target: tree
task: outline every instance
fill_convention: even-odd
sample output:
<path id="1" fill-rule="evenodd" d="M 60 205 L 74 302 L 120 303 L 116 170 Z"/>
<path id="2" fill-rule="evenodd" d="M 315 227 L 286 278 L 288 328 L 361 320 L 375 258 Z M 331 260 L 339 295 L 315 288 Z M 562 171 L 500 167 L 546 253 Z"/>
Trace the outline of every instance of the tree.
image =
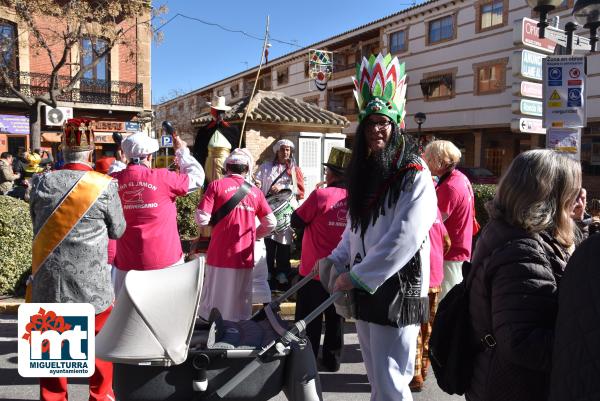
<path id="1" fill-rule="evenodd" d="M 153 18 L 165 12 L 167 8 L 152 9 L 150 0 L 0 0 L 0 5 L 15 16 L 17 23 L 26 27 L 29 35 L 29 49 L 37 57 L 44 57 L 51 67 L 48 80 L 42 86 L 42 90 L 32 91 L 26 80 L 22 75 L 8 59 L 18 46 L 18 35 L 0 35 L 0 83 L 29 107 L 29 119 L 32 147 L 39 147 L 41 142 L 40 128 L 40 114 L 42 104 L 55 108 L 61 98 L 75 90 L 81 82 L 87 72 L 94 70 L 106 57 L 117 44 L 126 48 L 130 58 L 135 56 L 135 29 L 141 24 L 150 30 Z M 79 63 L 85 58 L 87 63 Z"/>

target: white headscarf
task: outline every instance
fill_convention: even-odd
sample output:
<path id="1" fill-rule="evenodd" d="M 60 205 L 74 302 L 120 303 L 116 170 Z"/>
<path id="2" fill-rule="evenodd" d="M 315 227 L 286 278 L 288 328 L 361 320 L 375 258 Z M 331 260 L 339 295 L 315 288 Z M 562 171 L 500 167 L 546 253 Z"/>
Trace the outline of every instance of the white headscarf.
<path id="1" fill-rule="evenodd" d="M 146 133 L 138 131 L 125 139 L 121 142 L 121 147 L 125 155 L 129 159 L 138 158 L 146 156 L 155 152 L 159 150 L 159 145 L 157 140 L 149 137 Z"/>
<path id="2" fill-rule="evenodd" d="M 281 139 L 273 145 L 272 149 L 275 154 L 278 152 L 281 146 L 289 146 L 293 152 L 294 148 L 295 149 L 294 143 L 291 141 L 287 139 Z"/>

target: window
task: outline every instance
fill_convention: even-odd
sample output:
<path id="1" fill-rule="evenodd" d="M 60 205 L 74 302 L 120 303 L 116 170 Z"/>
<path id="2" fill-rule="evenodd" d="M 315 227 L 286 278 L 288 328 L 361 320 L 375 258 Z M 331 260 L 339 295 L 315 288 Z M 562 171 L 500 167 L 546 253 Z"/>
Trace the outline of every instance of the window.
<path id="1" fill-rule="evenodd" d="M 394 54 L 403 52 L 407 50 L 406 37 L 406 30 L 401 30 L 403 31 L 394 32 L 389 35 L 389 45 L 390 53 Z"/>
<path id="2" fill-rule="evenodd" d="M 304 76 L 305 78 L 309 78 L 309 61 L 305 61 L 304 64 Z"/>
<path id="3" fill-rule="evenodd" d="M 506 66 L 508 59 L 498 60 L 474 65 L 475 94 L 480 95 L 503 92 L 505 87 L 506 77 Z"/>
<path id="4" fill-rule="evenodd" d="M 433 44 L 453 39 L 455 37 L 454 20 L 454 15 L 444 17 L 429 22 L 428 33 L 428 43 Z"/>
<path id="5" fill-rule="evenodd" d="M 276 71 L 277 77 L 277 84 L 279 85 L 283 85 L 288 83 L 289 79 L 289 69 L 290 68 L 286 67 Z"/>
<path id="6" fill-rule="evenodd" d="M 454 96 L 454 78 L 455 72 L 449 72 L 433 73 L 423 78 L 420 82 L 422 92 L 426 100 L 441 100 L 450 98 Z"/>
<path id="7" fill-rule="evenodd" d="M 0 20 L 0 64 L 16 71 L 17 70 L 17 54 L 18 48 L 17 43 L 16 26 L 11 22 Z"/>
<path id="8" fill-rule="evenodd" d="M 231 86 L 230 85 L 230 90 L 231 98 L 236 98 L 239 94 L 239 84 L 237 83 Z"/>
<path id="9" fill-rule="evenodd" d="M 95 61 L 99 59 L 101 54 L 105 51 L 108 44 L 106 40 L 99 38 L 83 38 L 81 46 L 81 68 L 84 69 L 92 65 Z M 108 54 L 103 57 L 100 60 L 96 65 L 84 72 L 83 76 L 84 80 L 93 80 L 110 81 L 110 73 L 109 56 Z"/>
<path id="10" fill-rule="evenodd" d="M 224 90 L 222 89 L 218 89 L 216 93 L 218 97 L 224 96 Z"/>
<path id="11" fill-rule="evenodd" d="M 506 19 L 504 13 L 506 6 L 504 3 L 504 0 L 493 0 L 479 5 L 479 27 L 478 31 L 481 31 L 494 28 L 495 27 L 504 26 Z"/>

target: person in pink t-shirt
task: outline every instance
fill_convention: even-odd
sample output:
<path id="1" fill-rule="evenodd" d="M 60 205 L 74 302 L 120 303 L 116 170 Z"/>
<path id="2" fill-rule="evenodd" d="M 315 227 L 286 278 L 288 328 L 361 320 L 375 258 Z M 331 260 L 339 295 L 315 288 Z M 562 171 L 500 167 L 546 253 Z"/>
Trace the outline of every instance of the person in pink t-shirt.
<path id="1" fill-rule="evenodd" d="M 326 181 L 327 187 L 314 190 L 302 205 L 292 214 L 291 221 L 292 227 L 297 230 L 304 230 L 302 245 L 302 251 L 299 272 L 302 277 L 310 273 L 318 260 L 329 255 L 338 244 L 347 223 L 347 191 L 343 180 L 345 168 L 351 157 L 351 150 L 344 148 L 333 147 L 328 162 L 323 164 L 326 166 Z M 322 367 L 329 371 L 338 371 L 340 367 L 341 357 L 343 346 L 343 318 L 337 314 L 333 304 L 324 312 L 325 320 L 325 334 L 322 352 Z M 305 317 L 328 298 L 329 294 L 322 286 L 317 276 L 298 291 L 296 304 L 295 319 L 299 320 Z M 306 327 L 306 333 L 310 341 L 316 359 L 319 351 L 323 316 L 318 316 Z"/>
<path id="2" fill-rule="evenodd" d="M 253 164 L 251 154 L 245 149 L 235 149 L 225 161 L 226 176 L 209 184 L 196 212 L 196 221 L 200 226 L 213 225 L 212 234 L 208 250 L 199 315 L 207 320 L 213 308 L 217 308 L 224 319 L 232 321 L 248 320 L 251 316 L 252 304 L 252 269 L 254 265 L 254 248 L 255 240 L 269 234 L 275 228 L 277 221 L 262 192 L 256 187 L 246 181 L 246 175 Z M 245 182 L 249 190 L 227 214 L 223 214 L 222 208 L 237 192 Z M 256 227 L 255 217 L 259 218 L 260 226 Z M 210 220 L 214 216 L 220 216 L 216 222 Z"/>
<path id="3" fill-rule="evenodd" d="M 409 386 L 413 392 L 421 392 L 427 375 L 429 362 L 429 339 L 431 335 L 432 327 L 436 312 L 441 290 L 441 285 L 444 275 L 443 264 L 444 256 L 449 250 L 451 245 L 449 236 L 443 222 L 441 213 L 438 208 L 436 218 L 429 232 L 430 244 L 430 278 L 428 295 L 429 297 L 429 318 L 427 323 L 421 324 L 421 328 L 417 341 L 417 350 L 415 362 L 414 376 Z"/>
<path id="4" fill-rule="evenodd" d="M 177 224 L 176 198 L 185 195 L 190 191 L 200 188 L 204 180 L 204 172 L 201 166 L 191 155 L 187 146 L 178 136 L 174 136 L 174 146 L 176 158 L 180 171 L 176 173 L 164 168 L 151 169 L 153 155 L 159 148 L 158 142 L 140 131 L 122 141 L 121 146 L 128 163 L 125 168 L 114 172 L 125 165 L 121 161 L 115 161 L 109 170 L 112 176 L 118 180 L 120 197 L 127 225 L 125 233 L 117 242 L 117 250 L 114 262 L 115 266 L 115 293 L 118 293 L 127 272 L 131 270 L 152 270 L 166 268 L 183 262 L 183 254 Z"/>
<path id="5" fill-rule="evenodd" d="M 474 223 L 474 198 L 471 184 L 466 176 L 455 168 L 461 158 L 461 152 L 455 145 L 448 141 L 436 140 L 427 145 L 424 154 L 424 158 L 431 172 L 439 178 L 436 190 L 438 201 L 438 206 L 451 241 L 451 247 L 444 259 L 444 277 L 441 285 L 442 289 L 440 300 L 447 294 L 452 287 L 462 281 L 462 265 L 464 261 L 470 261 Z"/>

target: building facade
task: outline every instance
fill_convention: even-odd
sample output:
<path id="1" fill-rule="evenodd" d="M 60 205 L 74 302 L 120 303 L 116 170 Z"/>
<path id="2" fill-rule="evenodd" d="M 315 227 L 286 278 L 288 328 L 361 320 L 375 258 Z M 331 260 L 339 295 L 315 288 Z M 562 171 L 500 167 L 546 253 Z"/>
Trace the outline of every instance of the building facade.
<path id="1" fill-rule="evenodd" d="M 529 116 L 513 108 L 522 98 L 520 86 L 523 81 L 538 88 L 541 80 L 524 78 L 521 69 L 524 49 L 542 56 L 551 53 L 523 44 L 523 19 L 537 17 L 524 0 L 431 0 L 317 43 L 269 62 L 259 83 L 261 89 L 273 90 L 317 104 L 321 107 L 345 116 L 353 123 L 344 130 L 350 147 L 357 122 L 351 77 L 362 57 L 379 52 L 395 54 L 406 64 L 408 79 L 406 124 L 409 131 L 416 132 L 420 129 L 414 119 L 415 112 L 425 113 L 427 118 L 420 128 L 423 134 L 453 141 L 463 152 L 463 165 L 485 167 L 499 176 L 519 152 L 545 146 L 545 135 L 531 132 L 536 130 L 529 127 L 515 130 L 510 127 L 521 118 L 541 119 L 536 110 L 528 111 Z M 257 71 L 253 68 L 209 85 L 155 107 L 159 117 L 166 119 L 181 119 L 182 132 L 192 137 L 194 133 L 187 116 L 200 111 L 207 100 L 224 95 L 231 102 L 250 91 Z M 584 184 L 593 196 L 600 196 L 600 55 L 596 53 L 587 57 L 587 127 L 583 130 L 582 163 L 584 170 Z M 308 75 L 308 48 L 334 51 L 334 73 L 324 92 L 317 90 Z M 562 7 L 551 13 L 550 17 L 560 17 L 560 27 L 569 19 L 574 0 L 565 0 Z"/>
<path id="2" fill-rule="evenodd" d="M 144 128 L 143 123 L 151 115 L 150 84 L 151 73 L 150 58 L 152 32 L 148 25 L 139 23 L 142 19 L 149 20 L 151 11 L 149 6 L 145 14 L 133 19 L 122 21 L 121 24 L 129 28 L 122 42 L 115 45 L 108 56 L 102 58 L 94 68 L 85 73 L 74 89 L 58 98 L 58 107 L 42 106 L 40 111 L 41 137 L 42 147 L 56 151 L 61 140 L 62 123 L 68 118 L 89 118 L 95 121 L 96 141 L 96 157 L 113 154 L 116 149 L 112 136 L 115 131 L 125 136 L 132 132 Z M 16 45 L 3 50 L 4 62 L 9 64 L 12 74 L 13 84 L 22 92 L 33 96 L 47 93 L 50 82 L 52 65 L 48 56 L 36 46 L 33 35 L 24 22 L 19 22 L 14 12 L 8 8 L 0 7 L 0 35 L 10 38 Z M 18 147 L 30 148 L 29 110 L 27 105 L 0 82 L 0 151 L 9 151 L 15 155 Z M 103 39 L 85 36 L 69 51 L 65 65 L 61 68 L 58 78 L 63 84 L 78 72 L 80 65 L 91 64 L 96 56 L 90 50 L 92 46 L 103 47 Z M 63 25 L 68 22 L 40 18 L 35 21 L 41 33 L 58 24 Z M 58 60 L 64 48 L 59 44 L 51 44 L 50 50 Z"/>

